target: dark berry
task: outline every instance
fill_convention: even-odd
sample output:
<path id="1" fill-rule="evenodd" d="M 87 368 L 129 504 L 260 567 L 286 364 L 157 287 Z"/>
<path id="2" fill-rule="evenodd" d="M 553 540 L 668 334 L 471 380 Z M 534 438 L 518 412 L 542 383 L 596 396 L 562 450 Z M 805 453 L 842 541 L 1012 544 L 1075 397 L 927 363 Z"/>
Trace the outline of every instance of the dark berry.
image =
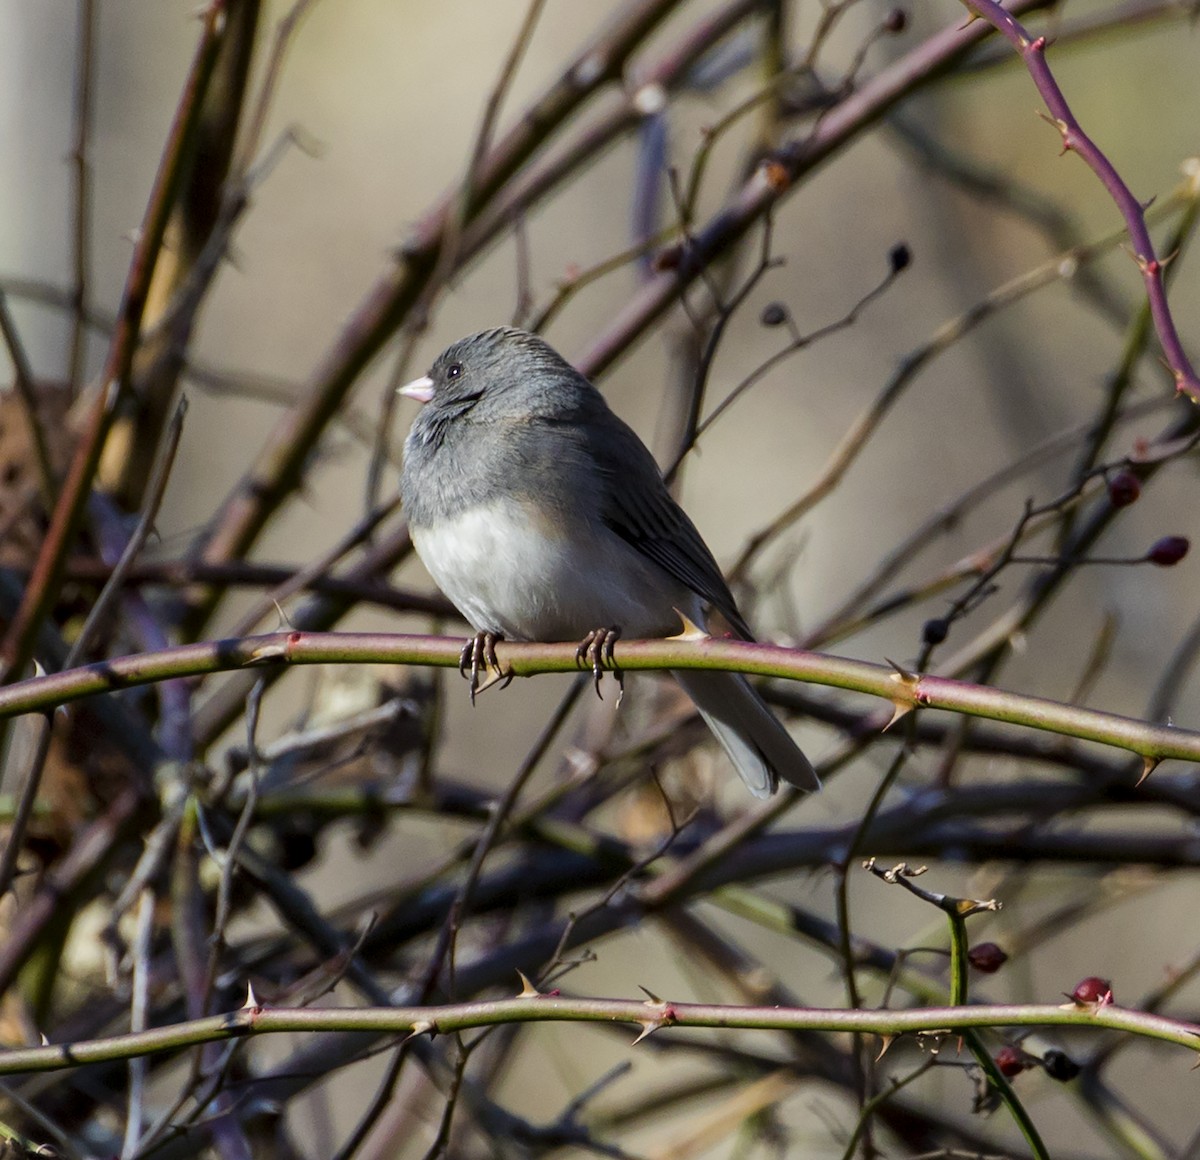
<path id="1" fill-rule="evenodd" d="M 1080 1074 L 1081 1068 L 1063 1052 L 1055 1049 L 1051 1049 L 1045 1053 L 1042 1059 L 1042 1065 L 1047 1075 L 1060 1082 L 1067 1082 L 1074 1079 Z"/>
<path id="2" fill-rule="evenodd" d="M 984 973 L 995 973 L 1008 960 L 1008 955 L 996 944 L 992 942 L 984 942 L 970 948 L 967 955 L 969 963 L 977 970 Z"/>
<path id="3" fill-rule="evenodd" d="M 945 618 L 933 618 L 926 621 L 922 630 L 923 643 L 932 646 L 943 643 L 947 638 L 949 631 L 949 621 Z"/>
<path id="4" fill-rule="evenodd" d="M 778 327 L 787 321 L 788 315 L 786 308 L 780 302 L 771 302 L 763 309 L 761 315 L 761 322 L 764 327 Z"/>
<path id="5" fill-rule="evenodd" d="M 889 252 L 889 261 L 892 272 L 897 275 L 911 264 L 911 251 L 906 243 L 901 242 L 893 246 Z"/>
<path id="6" fill-rule="evenodd" d="M 907 14 L 905 10 L 900 8 L 894 8 L 888 12 L 884 20 L 883 25 L 884 30 L 892 34 L 898 34 L 904 31 L 907 25 Z"/>
<path id="7" fill-rule="evenodd" d="M 1146 559 L 1158 566 L 1165 567 L 1173 566 L 1181 561 L 1187 554 L 1190 548 L 1190 541 L 1186 537 L 1175 535 L 1162 537 L 1154 544 L 1147 554 Z"/>
<path id="8" fill-rule="evenodd" d="M 1141 483 L 1137 476 L 1128 470 L 1123 470 L 1111 478 L 1108 483 L 1109 499 L 1114 508 L 1126 507 L 1137 501 L 1141 493 Z"/>

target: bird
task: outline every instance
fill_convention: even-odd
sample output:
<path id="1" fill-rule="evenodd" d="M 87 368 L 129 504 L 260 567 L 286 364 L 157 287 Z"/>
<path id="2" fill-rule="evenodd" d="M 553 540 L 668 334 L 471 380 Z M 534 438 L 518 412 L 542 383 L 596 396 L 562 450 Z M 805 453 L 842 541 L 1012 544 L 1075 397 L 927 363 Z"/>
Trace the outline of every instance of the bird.
<path id="1" fill-rule="evenodd" d="M 717 563 L 691 520 L 671 495 L 647 446 L 609 407 L 600 391 L 540 336 L 514 327 L 498 327 L 467 336 L 441 352 L 427 373 L 397 390 L 422 405 L 406 438 L 399 490 L 415 550 L 434 581 L 476 633 L 463 650 L 462 671 L 470 667 L 473 696 L 480 668 L 496 667 L 495 641 L 579 642 L 579 656 L 593 662 L 598 686 L 602 668 L 614 668 L 613 651 L 617 637 L 649 638 L 677 636 L 682 622 L 704 627 L 707 607 L 720 613 L 741 639 L 754 640 Z M 754 796 L 766 799 L 785 781 L 804 791 L 820 787 L 814 768 L 744 675 L 691 669 L 673 672 Z"/>

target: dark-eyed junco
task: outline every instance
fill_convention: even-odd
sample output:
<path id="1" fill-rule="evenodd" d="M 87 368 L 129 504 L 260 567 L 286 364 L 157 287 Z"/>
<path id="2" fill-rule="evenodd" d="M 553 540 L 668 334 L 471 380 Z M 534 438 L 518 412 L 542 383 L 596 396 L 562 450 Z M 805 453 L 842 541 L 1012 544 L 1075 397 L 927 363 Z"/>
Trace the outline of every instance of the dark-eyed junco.
<path id="1" fill-rule="evenodd" d="M 478 634 L 474 664 L 490 640 L 586 641 L 597 664 L 618 633 L 637 638 L 670 636 L 681 630 L 681 614 L 703 626 L 705 606 L 716 608 L 745 639 L 753 639 L 709 549 L 665 486 L 650 452 L 630 427 L 612 413 L 599 391 L 538 336 L 513 328 L 497 328 L 462 339 L 438 356 L 428 375 L 401 388 L 401 393 L 425 404 L 406 439 L 401 489 L 415 547 L 430 574 Z M 744 676 L 722 672 L 690 671 L 675 673 L 754 795 L 768 797 L 783 779 L 804 790 L 820 788 L 812 766 Z"/>

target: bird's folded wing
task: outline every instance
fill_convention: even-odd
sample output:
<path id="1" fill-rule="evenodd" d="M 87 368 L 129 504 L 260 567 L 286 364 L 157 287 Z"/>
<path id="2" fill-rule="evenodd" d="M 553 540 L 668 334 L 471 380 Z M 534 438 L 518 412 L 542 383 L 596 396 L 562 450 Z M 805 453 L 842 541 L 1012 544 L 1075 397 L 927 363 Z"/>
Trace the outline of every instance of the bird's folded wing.
<path id="1" fill-rule="evenodd" d="M 608 526 L 631 545 L 719 611 L 742 636 L 752 640 L 752 634 L 737 609 L 735 601 L 714 558 L 690 519 L 670 495 L 646 449 L 627 427 L 628 441 L 636 447 L 636 455 L 627 443 L 624 454 L 607 462 L 608 492 L 602 515 Z"/>

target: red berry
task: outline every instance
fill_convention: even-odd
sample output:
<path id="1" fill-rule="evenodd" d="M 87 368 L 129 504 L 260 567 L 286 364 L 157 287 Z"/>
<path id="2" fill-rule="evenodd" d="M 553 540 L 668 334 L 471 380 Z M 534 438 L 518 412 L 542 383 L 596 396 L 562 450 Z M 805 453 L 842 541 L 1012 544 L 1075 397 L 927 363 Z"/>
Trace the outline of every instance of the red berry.
<path id="1" fill-rule="evenodd" d="M 1137 476 L 1127 470 L 1123 470 L 1110 479 L 1108 483 L 1108 493 L 1111 504 L 1116 508 L 1122 508 L 1130 505 L 1137 501 L 1141 493 L 1141 483 Z"/>
<path id="2" fill-rule="evenodd" d="M 1006 1077 L 1011 1078 L 1019 1074 L 1029 1066 L 1024 1053 L 1017 1047 L 1007 1045 L 1000 1048 L 994 1056 L 994 1061 L 1002 1074 Z"/>
<path id="3" fill-rule="evenodd" d="M 987 973 L 995 973 L 1008 960 L 1008 955 L 996 944 L 992 942 L 984 942 L 970 948 L 967 955 L 970 965 L 980 972 Z"/>
<path id="4" fill-rule="evenodd" d="M 1081 1005 L 1105 1005 L 1113 1002 L 1112 986 L 1109 981 L 1099 977 L 1091 976 L 1080 981 L 1069 997 L 1075 1002 Z"/>
<path id="5" fill-rule="evenodd" d="M 1187 554 L 1190 548 L 1190 541 L 1186 537 L 1175 535 L 1162 537 L 1154 544 L 1147 553 L 1146 559 L 1156 565 L 1163 567 L 1170 567 L 1180 562 Z"/>

